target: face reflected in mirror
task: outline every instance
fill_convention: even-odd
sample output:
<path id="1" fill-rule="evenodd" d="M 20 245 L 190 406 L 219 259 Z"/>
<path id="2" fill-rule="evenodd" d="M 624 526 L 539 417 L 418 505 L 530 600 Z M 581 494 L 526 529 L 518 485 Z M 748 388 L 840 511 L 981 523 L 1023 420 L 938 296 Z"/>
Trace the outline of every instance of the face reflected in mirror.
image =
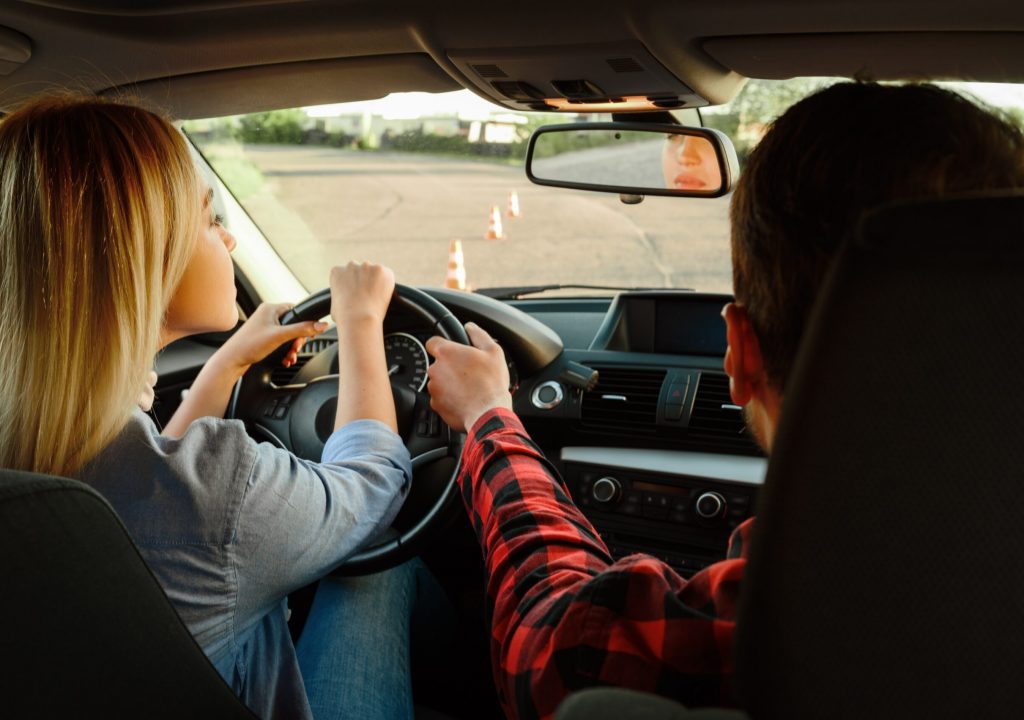
<path id="1" fill-rule="evenodd" d="M 695 191 L 717 191 L 723 183 L 715 149 L 711 142 L 705 138 L 701 137 L 676 134 L 667 137 L 662 151 L 662 171 L 666 188 Z"/>

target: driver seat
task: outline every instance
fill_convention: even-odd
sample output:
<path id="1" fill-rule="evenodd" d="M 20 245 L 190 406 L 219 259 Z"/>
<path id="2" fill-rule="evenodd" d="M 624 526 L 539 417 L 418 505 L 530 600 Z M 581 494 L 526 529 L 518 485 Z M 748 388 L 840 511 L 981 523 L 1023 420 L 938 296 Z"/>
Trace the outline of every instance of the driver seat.
<path id="1" fill-rule="evenodd" d="M 171 720 L 190 717 L 218 717 L 226 720 L 255 718 L 219 675 L 178 616 L 109 504 L 89 486 L 72 480 L 2 469 L 0 476 L 0 615 L 4 619 L 0 639 L 0 655 L 4 660 L 2 704 L 4 717 L 140 717 Z"/>

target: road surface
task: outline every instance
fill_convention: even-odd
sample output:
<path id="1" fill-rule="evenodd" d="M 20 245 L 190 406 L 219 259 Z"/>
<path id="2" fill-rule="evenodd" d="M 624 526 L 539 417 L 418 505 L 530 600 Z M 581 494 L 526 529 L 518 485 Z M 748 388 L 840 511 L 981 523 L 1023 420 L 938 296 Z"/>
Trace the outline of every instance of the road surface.
<path id="1" fill-rule="evenodd" d="M 244 156 L 260 170 L 266 182 L 243 203 L 301 281 L 310 289 L 326 286 L 329 266 L 352 259 L 377 261 L 392 266 L 400 283 L 438 287 L 444 283 L 450 239 L 461 239 L 468 283 L 475 288 L 526 284 L 575 283 L 694 288 L 709 291 L 731 292 L 728 237 L 728 198 L 714 200 L 647 197 L 641 205 L 624 205 L 616 195 L 536 186 L 528 182 L 522 168 L 484 161 L 401 153 L 375 153 L 319 147 L 246 146 Z M 484 240 L 491 206 L 499 206 L 506 240 Z M 517 191 L 523 216 L 509 219 L 506 214 L 510 191 Z"/>

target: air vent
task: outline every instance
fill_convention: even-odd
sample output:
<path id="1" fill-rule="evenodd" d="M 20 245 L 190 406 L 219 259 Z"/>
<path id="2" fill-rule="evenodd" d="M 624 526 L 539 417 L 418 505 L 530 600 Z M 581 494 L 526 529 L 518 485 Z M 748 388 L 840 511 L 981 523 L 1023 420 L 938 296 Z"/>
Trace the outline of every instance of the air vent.
<path id="1" fill-rule="evenodd" d="M 279 365 L 272 370 L 271 375 L 271 380 L 273 384 L 280 387 L 290 384 L 295 376 L 309 360 L 309 357 L 304 357 L 300 355 L 295 364 L 289 367 L 284 367 Z"/>
<path id="2" fill-rule="evenodd" d="M 625 431 L 632 433 L 656 435 L 657 405 L 662 383 L 667 373 L 663 370 L 651 370 L 631 368 L 595 367 L 599 374 L 599 380 L 594 389 L 583 394 L 581 413 L 581 423 L 584 428 L 607 431 Z"/>
<path id="3" fill-rule="evenodd" d="M 689 440 L 712 449 L 759 453 L 759 449 L 746 430 L 746 425 L 741 412 L 733 405 L 729 390 L 729 382 L 726 374 L 702 372 L 700 378 L 695 400 L 689 424 Z"/>
<path id="4" fill-rule="evenodd" d="M 298 355 L 296 363 L 289 367 L 278 366 L 271 372 L 271 381 L 278 386 L 282 386 L 290 384 L 294 378 L 311 358 L 335 344 L 336 340 L 325 338 L 314 338 L 306 341 Z"/>
<path id="5" fill-rule="evenodd" d="M 500 67 L 494 64 L 478 64 L 470 66 L 480 77 L 488 79 L 497 78 L 507 78 L 508 76 Z"/>
<path id="6" fill-rule="evenodd" d="M 300 359 L 304 357 L 307 359 L 323 351 L 336 344 L 336 340 L 325 338 L 315 338 L 313 339 L 308 339 L 304 344 L 299 354 Z"/>
<path id="7" fill-rule="evenodd" d="M 606 59 L 606 63 L 617 73 L 624 73 L 643 72 L 643 67 L 634 59 L 630 57 L 614 58 Z"/>

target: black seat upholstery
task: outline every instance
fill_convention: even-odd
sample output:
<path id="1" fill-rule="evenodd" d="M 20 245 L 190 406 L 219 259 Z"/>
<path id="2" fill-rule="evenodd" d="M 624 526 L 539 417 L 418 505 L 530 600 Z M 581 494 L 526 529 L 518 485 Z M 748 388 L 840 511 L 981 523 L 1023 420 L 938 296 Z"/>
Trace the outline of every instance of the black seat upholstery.
<path id="1" fill-rule="evenodd" d="M 713 708 L 689 710 L 675 701 L 647 693 L 617 688 L 599 687 L 580 691 L 568 697 L 559 707 L 555 720 L 749 720 L 746 714 L 739 711 Z"/>
<path id="2" fill-rule="evenodd" d="M 87 486 L 75 481 L 0 469 L 0 618 L 0 655 L 4 669 L 0 677 L 0 715 L 6 718 L 95 717 L 118 718 L 255 718 L 226 685 L 188 632 L 135 548 L 126 531 L 106 501 Z"/>
<path id="3" fill-rule="evenodd" d="M 1024 539 L 1019 531 L 1024 504 L 1024 196 L 966 198 L 889 207 L 870 213 L 839 256 L 810 322 L 789 385 L 759 505 L 738 619 L 735 681 L 751 718 L 883 720 L 913 718 L 1024 717 Z M 667 700 L 607 689 L 570 698 L 558 720 L 701 717 Z"/>
<path id="4" fill-rule="evenodd" d="M 1024 497 L 1024 197 L 989 197 L 899 206 L 876 211 L 864 220 L 858 238 L 844 249 L 811 320 L 786 397 L 758 512 L 738 624 L 737 681 L 750 716 L 795 718 L 1024 717 L 1024 542 L 1020 530 Z"/>

